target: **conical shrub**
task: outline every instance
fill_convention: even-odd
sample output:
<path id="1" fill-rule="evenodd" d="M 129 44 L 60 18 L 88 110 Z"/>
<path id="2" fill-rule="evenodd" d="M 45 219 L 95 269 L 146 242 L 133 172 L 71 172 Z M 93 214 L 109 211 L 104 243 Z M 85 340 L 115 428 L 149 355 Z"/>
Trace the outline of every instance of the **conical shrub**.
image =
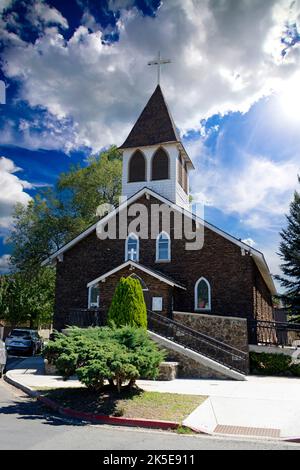
<path id="1" fill-rule="evenodd" d="M 108 324 L 111 325 L 113 324 L 117 327 L 128 325 L 147 329 L 147 311 L 141 284 L 138 279 L 135 279 L 131 277 L 122 277 L 117 285 L 108 314 Z"/>

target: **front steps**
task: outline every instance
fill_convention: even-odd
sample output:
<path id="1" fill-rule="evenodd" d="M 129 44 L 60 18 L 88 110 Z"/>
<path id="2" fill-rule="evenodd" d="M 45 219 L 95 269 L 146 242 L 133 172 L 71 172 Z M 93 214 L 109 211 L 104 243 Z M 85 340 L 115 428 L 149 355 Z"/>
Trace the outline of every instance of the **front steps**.
<path id="1" fill-rule="evenodd" d="M 148 331 L 150 338 L 158 344 L 162 348 L 167 350 L 171 359 L 179 362 L 179 377 L 202 378 L 229 379 L 242 381 L 247 380 L 245 375 L 203 355 L 171 340 L 152 331 Z"/>

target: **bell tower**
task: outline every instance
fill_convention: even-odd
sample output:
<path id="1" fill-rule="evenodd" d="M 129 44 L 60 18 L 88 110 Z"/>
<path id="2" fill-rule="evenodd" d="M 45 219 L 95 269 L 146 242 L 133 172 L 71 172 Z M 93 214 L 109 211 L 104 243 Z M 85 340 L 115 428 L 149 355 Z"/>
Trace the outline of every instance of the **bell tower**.
<path id="1" fill-rule="evenodd" d="M 136 122 L 124 143 L 119 149 L 123 151 L 122 195 L 128 198 L 145 187 L 149 188 L 174 203 L 186 209 L 189 207 L 189 171 L 194 168 L 192 162 L 186 152 L 180 138 L 162 92 L 160 85 L 158 85 Z"/>

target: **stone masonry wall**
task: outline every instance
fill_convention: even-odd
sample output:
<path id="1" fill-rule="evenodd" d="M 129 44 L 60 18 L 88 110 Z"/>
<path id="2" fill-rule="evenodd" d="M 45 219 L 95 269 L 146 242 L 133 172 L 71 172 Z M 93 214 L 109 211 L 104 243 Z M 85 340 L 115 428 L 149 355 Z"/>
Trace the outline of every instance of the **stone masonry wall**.
<path id="1" fill-rule="evenodd" d="M 248 353 L 248 344 L 247 321 L 248 320 L 239 318 L 218 316 L 200 313 L 190 314 L 191 313 L 173 312 L 173 319 L 191 328 L 214 338 L 240 350 Z"/>
<path id="2" fill-rule="evenodd" d="M 219 372 L 209 368 L 202 364 L 178 352 L 169 350 L 167 358 L 168 361 L 174 361 L 178 362 L 178 378 L 189 378 L 198 379 L 202 378 L 211 379 L 227 379 L 229 378 Z"/>

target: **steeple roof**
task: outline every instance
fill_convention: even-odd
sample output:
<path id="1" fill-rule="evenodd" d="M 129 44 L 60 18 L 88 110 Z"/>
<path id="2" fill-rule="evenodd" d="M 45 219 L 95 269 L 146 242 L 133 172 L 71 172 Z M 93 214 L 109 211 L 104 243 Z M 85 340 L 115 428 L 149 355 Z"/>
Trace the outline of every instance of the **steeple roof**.
<path id="1" fill-rule="evenodd" d="M 120 148 L 128 148 L 152 145 L 169 142 L 179 142 L 180 139 L 173 120 L 163 95 L 160 85 L 158 85 L 150 98 L 135 124 L 124 143 Z"/>

